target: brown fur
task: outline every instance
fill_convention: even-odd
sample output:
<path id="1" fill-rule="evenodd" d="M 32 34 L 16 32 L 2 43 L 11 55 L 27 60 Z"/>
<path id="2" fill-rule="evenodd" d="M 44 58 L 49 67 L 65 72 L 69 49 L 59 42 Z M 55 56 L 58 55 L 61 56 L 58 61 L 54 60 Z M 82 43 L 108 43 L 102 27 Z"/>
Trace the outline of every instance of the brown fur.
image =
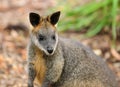
<path id="1" fill-rule="evenodd" d="M 49 18 L 41 18 L 40 22 L 37 26 L 32 29 L 33 34 L 34 33 L 38 31 L 38 30 L 43 28 L 44 29 L 45 27 L 45 30 L 47 26 L 47 28 L 56 29 L 56 27 L 50 23 L 51 22 L 47 19 Z"/>
<path id="2" fill-rule="evenodd" d="M 36 47 L 35 50 L 36 48 L 36 57 L 35 55 L 36 59 L 35 57 L 36 60 L 34 62 L 34 68 L 36 72 L 36 77 L 37 81 L 41 84 L 43 81 L 45 75 L 46 69 L 45 60 L 44 60 L 42 51 Z"/>

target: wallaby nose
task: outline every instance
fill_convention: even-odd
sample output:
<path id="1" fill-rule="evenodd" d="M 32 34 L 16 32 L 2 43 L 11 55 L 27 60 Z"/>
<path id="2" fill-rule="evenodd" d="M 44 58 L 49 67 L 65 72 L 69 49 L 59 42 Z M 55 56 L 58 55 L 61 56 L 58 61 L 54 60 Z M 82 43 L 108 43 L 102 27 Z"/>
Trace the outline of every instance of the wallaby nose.
<path id="1" fill-rule="evenodd" d="M 53 51 L 54 50 L 50 47 L 47 47 L 48 54 L 49 52 L 51 54 Z"/>

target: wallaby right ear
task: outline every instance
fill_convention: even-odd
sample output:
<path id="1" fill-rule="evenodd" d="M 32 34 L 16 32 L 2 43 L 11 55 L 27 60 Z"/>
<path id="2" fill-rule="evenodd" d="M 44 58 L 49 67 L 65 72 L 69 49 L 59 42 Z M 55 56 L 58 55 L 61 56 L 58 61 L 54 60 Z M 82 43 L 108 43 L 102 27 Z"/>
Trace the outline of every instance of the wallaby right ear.
<path id="1" fill-rule="evenodd" d="M 40 15 L 36 13 L 31 12 L 29 15 L 29 19 L 31 24 L 33 25 L 31 26 L 35 26 L 34 27 L 38 25 L 40 21 Z"/>
<path id="2" fill-rule="evenodd" d="M 57 24 L 58 21 L 60 16 L 60 11 L 58 11 L 56 12 L 51 15 L 50 14 L 49 22 L 54 25 Z"/>

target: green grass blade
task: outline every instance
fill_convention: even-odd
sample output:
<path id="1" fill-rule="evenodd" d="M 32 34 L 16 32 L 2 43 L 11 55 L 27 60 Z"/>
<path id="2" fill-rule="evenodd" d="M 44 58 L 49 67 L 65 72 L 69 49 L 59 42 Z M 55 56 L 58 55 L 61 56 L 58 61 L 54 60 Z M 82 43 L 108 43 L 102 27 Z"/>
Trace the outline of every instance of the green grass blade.
<path id="1" fill-rule="evenodd" d="M 60 31 L 73 30 L 78 30 L 76 31 L 83 29 L 82 27 L 86 27 L 90 25 L 92 22 L 92 21 L 96 19 L 98 15 L 95 13 L 93 14 L 92 14 L 89 16 L 87 16 L 76 18 L 76 20 L 74 19 L 75 20 L 72 19 L 65 22 L 61 22 L 57 25 L 61 26 L 59 28 Z"/>
<path id="2" fill-rule="evenodd" d="M 106 19 L 104 19 L 98 22 L 97 23 L 96 25 L 91 28 L 91 29 L 87 31 L 86 35 L 87 37 L 91 37 L 95 35 L 100 32 L 102 28 L 106 25 L 107 22 Z"/>
<path id="3" fill-rule="evenodd" d="M 112 30 L 113 40 L 116 40 L 116 35 L 117 37 L 116 32 L 116 20 L 117 10 L 118 4 L 118 0 L 113 0 L 112 15 L 112 19 L 113 17 L 112 24 Z"/>
<path id="4" fill-rule="evenodd" d="M 69 12 L 69 9 L 66 13 L 66 16 L 73 16 L 77 14 L 78 15 L 87 15 L 93 12 L 94 12 L 102 7 L 103 7 L 111 3 L 113 1 L 111 0 L 105 0 L 98 3 L 99 2 L 93 2 L 83 6 L 80 6 L 73 9 L 75 10 L 71 11 L 71 9 Z"/>

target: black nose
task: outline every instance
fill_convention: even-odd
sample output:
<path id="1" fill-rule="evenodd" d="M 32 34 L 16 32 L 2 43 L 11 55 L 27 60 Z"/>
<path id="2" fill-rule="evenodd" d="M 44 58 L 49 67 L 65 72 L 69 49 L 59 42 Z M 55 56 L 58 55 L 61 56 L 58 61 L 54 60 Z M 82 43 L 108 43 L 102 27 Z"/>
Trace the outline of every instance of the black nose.
<path id="1" fill-rule="evenodd" d="M 47 47 L 48 54 L 49 52 L 51 54 L 53 51 L 54 50 L 50 47 Z"/>

